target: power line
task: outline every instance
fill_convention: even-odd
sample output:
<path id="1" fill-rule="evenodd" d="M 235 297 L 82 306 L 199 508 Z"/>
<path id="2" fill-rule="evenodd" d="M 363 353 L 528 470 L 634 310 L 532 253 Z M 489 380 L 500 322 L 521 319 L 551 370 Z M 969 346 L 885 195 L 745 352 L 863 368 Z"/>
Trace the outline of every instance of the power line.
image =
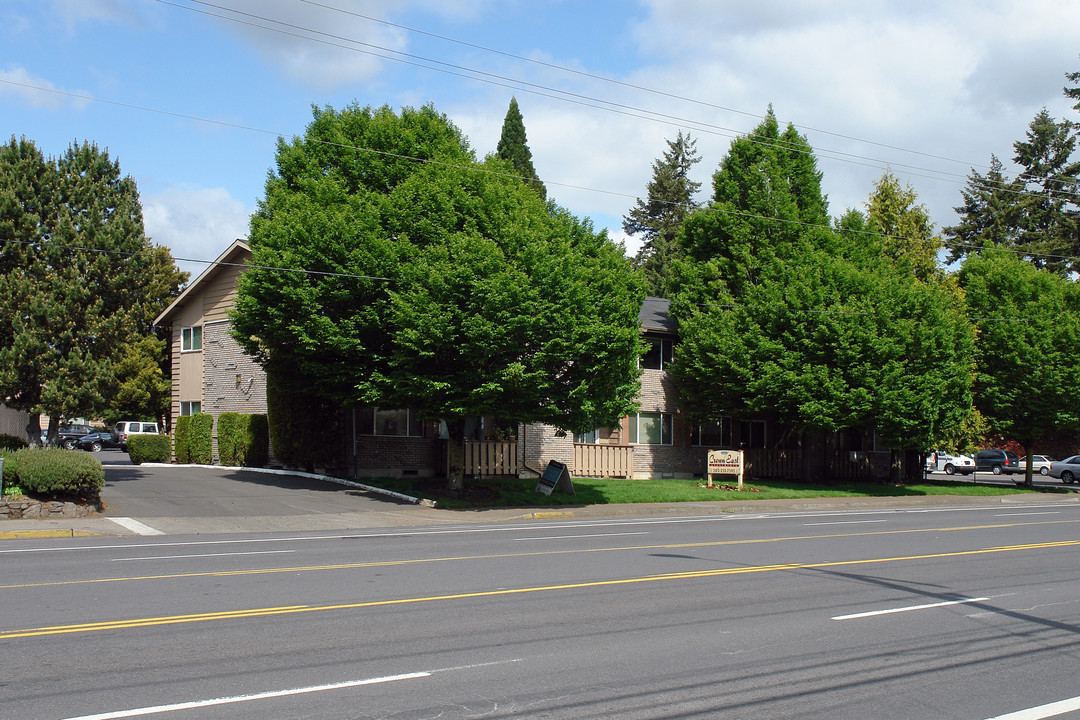
<path id="1" fill-rule="evenodd" d="M 289 134 L 223 121 L 101 98 L 85 94 L 59 90 L 0 78 L 0 83 L 96 102 L 226 127 L 282 137 Z M 316 138 L 302 137 L 304 141 L 360 152 L 375 154 L 388 157 L 516 179 L 524 181 L 529 179 L 514 174 L 497 171 L 475 165 L 461 165 L 328 141 Z M 722 213 L 749 219 L 788 224 L 831 231 L 833 227 L 784 218 L 763 216 L 720 207 L 714 204 L 706 207 Z M 633 194 L 545 180 L 547 185 L 637 200 L 637 196 Z M 1080 257 L 1031 252 L 1005 247 L 998 249 L 1022 256 L 1051 260 L 1080 261 Z M 851 233 L 886 239 L 928 243 L 936 241 L 930 239 L 884 234 L 866 230 L 844 230 Z M 982 249 L 985 245 L 974 243 L 953 243 L 953 247 L 974 250 Z M 191 259 L 190 262 L 211 262 Z M 295 139 L 301 136 L 289 135 Z M 786 143 L 777 147 L 787 147 Z"/>

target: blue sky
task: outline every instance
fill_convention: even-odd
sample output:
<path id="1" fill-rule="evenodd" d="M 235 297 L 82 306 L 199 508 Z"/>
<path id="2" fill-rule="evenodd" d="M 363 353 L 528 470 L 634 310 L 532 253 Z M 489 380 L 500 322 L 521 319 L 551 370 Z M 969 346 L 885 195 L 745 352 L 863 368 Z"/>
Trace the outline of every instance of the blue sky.
<path id="1" fill-rule="evenodd" d="M 59 155 L 76 139 L 105 147 L 139 186 L 148 234 L 180 258 L 212 260 L 236 237 L 243 237 L 273 163 L 276 137 L 303 133 L 314 105 L 435 105 L 464 131 L 479 156 L 494 150 L 510 97 L 518 97 L 536 169 L 553 199 L 636 248 L 621 230 L 621 218 L 643 194 L 655 160 L 679 130 L 690 131 L 704 160 L 694 169 L 706 201 L 710 178 L 734 135 L 751 131 L 771 102 L 780 121 L 797 124 L 816 149 L 832 214 L 862 205 L 886 167 L 915 189 L 938 226 L 951 225 L 969 169 L 985 169 L 993 152 L 1010 168 L 1013 142 L 1022 138 L 1032 117 L 1045 105 L 1055 117 L 1080 120 L 1062 94 L 1065 73 L 1080 70 L 1080 0 L 956 0 L 951 2 L 864 0 L 769 1 L 713 0 L 236 0 L 3 0 L 0 4 L 0 133 L 30 138 L 48 155 Z M 196 275 L 204 264 L 181 262 Z"/>

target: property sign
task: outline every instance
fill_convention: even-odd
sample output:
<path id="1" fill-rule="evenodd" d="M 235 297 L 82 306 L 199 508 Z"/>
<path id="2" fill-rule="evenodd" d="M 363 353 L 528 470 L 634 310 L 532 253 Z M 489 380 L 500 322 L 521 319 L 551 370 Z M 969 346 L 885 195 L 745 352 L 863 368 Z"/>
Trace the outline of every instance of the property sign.
<path id="1" fill-rule="evenodd" d="M 711 450 L 708 452 L 707 467 L 708 484 L 711 488 L 714 475 L 737 475 L 739 489 L 742 490 L 744 469 L 743 454 L 742 450 Z"/>
<path id="2" fill-rule="evenodd" d="M 536 487 L 535 491 L 549 496 L 556 488 L 565 493 L 573 495 L 575 492 L 568 468 L 564 463 L 553 460 L 548 464 Z"/>

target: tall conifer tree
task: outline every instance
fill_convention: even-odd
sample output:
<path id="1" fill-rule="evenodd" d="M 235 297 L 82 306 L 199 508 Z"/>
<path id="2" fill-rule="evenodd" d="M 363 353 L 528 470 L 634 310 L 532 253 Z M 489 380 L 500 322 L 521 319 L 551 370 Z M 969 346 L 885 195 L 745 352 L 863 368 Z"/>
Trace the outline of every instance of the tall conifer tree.
<path id="1" fill-rule="evenodd" d="M 532 161 L 532 155 L 527 143 L 526 131 L 521 113 L 517 103 L 516 98 L 512 98 L 503 125 L 500 139 L 497 148 L 497 154 L 501 159 L 509 161 L 513 166 L 516 174 L 525 180 L 540 195 L 541 199 L 546 200 L 547 196 L 546 188 L 536 173 Z"/>
<path id="2" fill-rule="evenodd" d="M 676 236 L 685 219 L 698 206 L 694 198 L 702 183 L 689 180 L 689 170 L 701 159 L 695 148 L 696 142 L 680 130 L 674 141 L 667 140 L 668 149 L 653 165 L 653 177 L 647 187 L 647 200 L 637 199 L 635 206 L 623 219 L 623 228 L 629 235 L 641 237 L 643 244 L 635 258 L 635 265 L 642 269 L 649 294 L 667 299 L 671 288 L 671 269 L 678 252 Z"/>

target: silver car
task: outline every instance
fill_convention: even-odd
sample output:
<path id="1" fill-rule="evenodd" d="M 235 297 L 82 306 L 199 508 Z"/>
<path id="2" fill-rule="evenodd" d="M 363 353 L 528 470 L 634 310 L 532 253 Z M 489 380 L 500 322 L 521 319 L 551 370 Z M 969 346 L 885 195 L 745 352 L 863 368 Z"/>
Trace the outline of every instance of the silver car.
<path id="1" fill-rule="evenodd" d="M 1052 462 L 1049 469 L 1048 474 L 1052 477 L 1061 479 L 1063 483 L 1070 484 L 1075 483 L 1080 476 L 1080 455 L 1075 455 L 1064 459 Z"/>

